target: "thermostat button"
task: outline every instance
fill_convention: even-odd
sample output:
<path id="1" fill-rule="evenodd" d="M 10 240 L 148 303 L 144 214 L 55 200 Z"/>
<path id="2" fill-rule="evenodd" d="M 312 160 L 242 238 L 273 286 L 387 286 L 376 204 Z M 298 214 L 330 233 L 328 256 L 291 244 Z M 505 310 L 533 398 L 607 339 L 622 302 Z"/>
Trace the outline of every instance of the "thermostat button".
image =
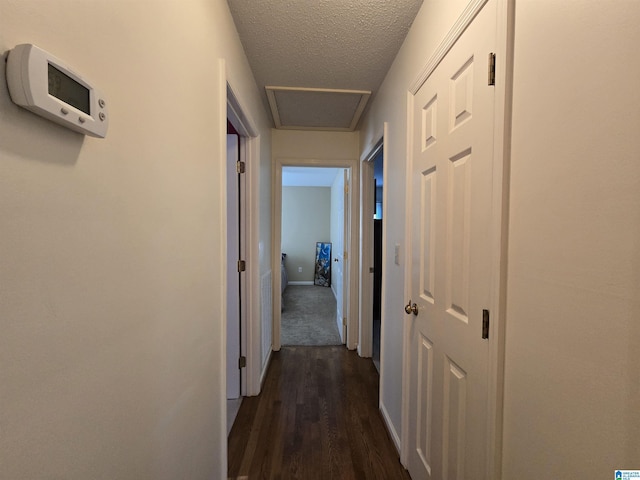
<path id="1" fill-rule="evenodd" d="M 86 120 L 82 117 L 79 117 L 78 119 L 79 123 L 83 124 L 83 122 L 84 124 Z"/>
<path id="2" fill-rule="evenodd" d="M 99 99 L 98 102 L 99 106 L 102 108 L 106 107 L 105 106 L 105 101 L 103 99 Z"/>
<path id="3" fill-rule="evenodd" d="M 61 108 L 60 112 L 64 115 L 66 115 L 70 112 L 65 108 L 64 107 L 62 108 Z"/>
<path id="4" fill-rule="evenodd" d="M 100 112 L 99 115 L 99 119 L 102 121 L 104 121 L 106 117 L 106 115 L 102 112 Z"/>

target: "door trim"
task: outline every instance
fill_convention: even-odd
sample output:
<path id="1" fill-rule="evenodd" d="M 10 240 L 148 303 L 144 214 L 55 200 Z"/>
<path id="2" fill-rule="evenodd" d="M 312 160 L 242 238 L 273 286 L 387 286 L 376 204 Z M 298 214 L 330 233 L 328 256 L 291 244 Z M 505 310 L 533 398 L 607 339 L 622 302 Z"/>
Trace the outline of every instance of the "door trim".
<path id="1" fill-rule="evenodd" d="M 491 252 L 492 270 L 490 278 L 492 294 L 490 303 L 492 322 L 489 343 L 489 392 L 487 417 L 489 437 L 487 441 L 488 455 L 486 478 L 501 480 L 504 373 L 504 356 L 505 329 L 508 222 L 508 199 L 509 187 L 511 107 L 513 71 L 514 20 L 515 0 L 494 0 L 497 6 L 496 71 L 494 122 L 494 158 L 492 210 L 491 227 Z M 419 74 L 410 85 L 407 91 L 407 155 L 409 164 L 413 163 L 412 140 L 414 125 L 412 112 L 414 96 L 434 71 L 484 6 L 490 0 L 471 0 Z M 405 467 L 408 463 L 409 428 L 410 324 L 405 321 L 403 335 L 402 434 L 401 461 Z M 406 168 L 405 223 L 405 252 L 411 252 L 411 168 Z M 410 297 L 409 286 L 411 282 L 408 260 L 405 256 L 405 299 Z"/>
<path id="2" fill-rule="evenodd" d="M 246 172 L 241 178 L 241 214 L 243 219 L 244 235 L 240 235 L 243 241 L 241 247 L 247 265 L 241 295 L 241 355 L 245 355 L 247 359 L 246 367 L 241 372 L 241 396 L 254 396 L 260 392 L 261 373 L 260 300 L 260 270 L 258 246 L 259 242 L 258 214 L 259 210 L 258 186 L 259 172 L 259 137 L 255 122 L 242 106 L 228 78 L 226 78 L 226 89 L 227 118 L 239 134 L 241 160 L 246 164 Z"/>
<path id="3" fill-rule="evenodd" d="M 384 187 L 388 182 L 387 158 L 388 154 L 389 122 L 383 122 L 382 131 L 374 137 L 378 140 L 371 144 L 361 157 L 361 170 L 360 181 L 361 187 L 360 206 L 361 212 L 360 223 L 361 227 L 360 252 L 360 311 L 359 320 L 360 328 L 359 335 L 360 343 L 358 352 L 361 357 L 371 357 L 373 348 L 373 331 L 372 327 L 373 309 L 373 277 L 369 272 L 369 266 L 373 264 L 373 239 L 374 231 L 373 222 L 364 221 L 366 215 L 373 214 L 372 206 L 375 195 L 369 181 L 373 176 L 373 160 L 381 150 L 383 157 L 383 196 L 382 200 L 383 210 L 382 237 L 382 257 L 381 262 L 383 269 L 381 291 L 380 358 L 379 385 L 385 385 L 385 329 L 386 319 L 385 315 L 386 307 L 386 277 L 384 267 L 387 263 L 387 224 L 384 220 L 384 208 L 388 203 L 388 195 L 389 189 Z M 379 396 L 379 407 L 388 432 L 398 452 L 402 451 L 402 443 L 401 438 L 391 419 L 381 394 Z"/>
<path id="4" fill-rule="evenodd" d="M 470 0 L 467 6 L 460 16 L 449 31 L 429 60 L 422 69 L 418 76 L 411 84 L 408 91 L 414 96 L 426 81 L 451 49 L 483 7 L 489 0 Z"/>
<path id="5" fill-rule="evenodd" d="M 496 91 L 494 115 L 494 169 L 492 181 L 495 186 L 492 199 L 494 212 L 491 229 L 492 239 L 492 260 L 495 266 L 494 274 L 491 280 L 494 291 L 492 319 L 489 367 L 490 376 L 489 381 L 490 394 L 488 418 L 490 439 L 489 447 L 488 478 L 502 479 L 503 406 L 504 384 L 506 316 L 509 209 L 509 191 L 511 148 L 512 91 L 513 85 L 515 5 L 516 0 L 497 0 L 496 56 L 505 60 L 496 62 Z"/>
<path id="6" fill-rule="evenodd" d="M 346 345 L 349 350 L 355 350 L 358 345 L 358 312 L 359 230 L 359 182 L 353 180 L 359 177 L 359 159 L 334 159 L 282 158 L 273 158 L 272 193 L 272 265 L 280 265 L 281 259 L 282 198 L 282 166 L 324 167 L 335 168 L 351 168 L 350 181 L 350 202 L 349 209 L 351 222 L 348 237 L 348 273 L 347 286 L 348 306 L 346 310 L 347 322 L 347 332 Z M 281 281 L 280 270 L 272 268 L 272 320 L 273 324 L 272 335 L 272 349 L 278 352 L 281 348 Z"/>
<path id="7" fill-rule="evenodd" d="M 359 339 L 358 352 L 361 357 L 368 358 L 372 356 L 372 326 L 370 320 L 373 316 L 373 276 L 368 269 L 373 266 L 373 229 L 371 218 L 375 212 L 373 206 L 375 195 L 371 183 L 374 177 L 373 160 L 384 146 L 382 134 L 378 141 L 361 157 L 360 184 L 360 259 L 359 282 L 360 301 L 359 314 Z"/>
<path id="8" fill-rule="evenodd" d="M 240 159 L 241 144 L 240 136 L 234 128 L 233 133 L 227 133 L 227 156 L 226 160 L 227 190 L 225 197 L 227 204 L 227 258 L 227 313 L 226 317 L 227 325 L 227 400 L 242 398 L 244 387 L 244 371 L 239 366 L 239 357 L 245 355 L 243 344 L 245 317 L 245 292 L 246 280 L 245 276 L 232 267 L 239 259 L 244 259 L 244 237 L 246 230 L 242 224 L 244 220 L 244 190 L 241 185 L 245 180 L 237 171 L 236 164 Z M 231 151 L 230 144 L 234 145 Z"/>

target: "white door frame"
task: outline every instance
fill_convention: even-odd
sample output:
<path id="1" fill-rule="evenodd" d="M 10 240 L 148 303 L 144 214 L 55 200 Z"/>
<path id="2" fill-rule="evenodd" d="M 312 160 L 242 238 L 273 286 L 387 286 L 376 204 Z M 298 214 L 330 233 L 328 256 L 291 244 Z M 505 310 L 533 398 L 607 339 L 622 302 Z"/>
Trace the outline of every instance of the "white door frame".
<path id="1" fill-rule="evenodd" d="M 359 341 L 358 352 L 361 357 L 368 358 L 372 356 L 372 326 L 370 321 L 373 317 L 373 274 L 371 270 L 374 264 L 373 231 L 373 220 L 375 191 L 372 185 L 374 177 L 374 170 L 372 158 L 382 146 L 379 142 L 371 153 L 362 162 L 360 180 L 361 189 L 360 204 L 361 213 L 360 220 L 360 229 L 361 233 L 360 244 L 360 260 L 359 283 L 360 300 L 359 313 Z"/>
<path id="2" fill-rule="evenodd" d="M 374 230 L 372 217 L 375 212 L 374 207 L 375 192 L 372 186 L 373 173 L 374 168 L 373 161 L 377 154 L 382 150 L 384 159 L 386 153 L 385 138 L 388 138 L 388 122 L 384 122 L 382 134 L 376 136 L 377 140 L 361 157 L 361 168 L 360 183 L 361 187 L 360 206 L 361 213 L 360 220 L 361 237 L 360 242 L 360 269 L 359 273 L 360 311 L 359 345 L 358 352 L 360 356 L 368 358 L 372 356 L 373 346 L 373 332 L 372 328 L 373 308 L 373 276 L 370 270 L 374 261 Z M 385 280 L 383 271 L 382 285 L 381 312 L 380 367 L 380 384 L 382 384 L 383 333 L 385 297 Z M 383 220 L 382 229 L 382 265 L 386 264 L 386 225 Z M 387 171 L 383 163 L 383 186 L 386 181 Z M 383 209 L 387 202 L 385 189 L 383 189 Z"/>
<path id="3" fill-rule="evenodd" d="M 244 258 L 244 240 L 245 228 L 241 224 L 244 220 L 244 201 L 243 194 L 245 189 L 241 187 L 240 182 L 244 183 L 244 176 L 238 176 L 236 164 L 240 159 L 240 135 L 227 133 L 227 191 L 226 195 L 227 209 L 227 316 L 227 399 L 236 399 L 242 396 L 241 384 L 243 383 L 244 369 L 239 368 L 238 358 L 244 353 L 241 347 L 240 335 L 243 331 L 242 325 L 244 313 L 244 296 L 245 278 L 233 266 L 239 259 Z"/>
<path id="4" fill-rule="evenodd" d="M 351 219 L 349 233 L 345 232 L 345 244 L 348 254 L 347 260 L 348 278 L 344 287 L 348 304 L 346 311 L 347 325 L 346 347 L 352 351 L 358 347 L 358 300 L 359 230 L 359 207 L 357 199 L 359 198 L 359 182 L 352 180 L 359 177 L 359 159 L 322 159 L 276 158 L 273 161 L 272 198 L 272 266 L 272 286 L 273 297 L 272 301 L 273 313 L 273 350 L 278 352 L 281 348 L 281 278 L 279 266 L 281 262 L 282 195 L 282 167 L 289 166 L 343 168 L 351 169 L 349 213 Z"/>
<path id="5" fill-rule="evenodd" d="M 487 418 L 489 435 L 487 439 L 489 451 L 487 478 L 499 480 L 501 476 L 502 448 L 502 421 L 504 378 L 504 349 L 505 331 L 508 212 L 510 149 L 511 99 L 512 88 L 514 12 L 515 0 L 496 0 L 497 10 L 496 66 L 494 125 L 494 163 L 491 229 L 491 252 L 492 274 L 489 280 L 491 284 L 491 331 L 489 341 L 489 393 Z M 410 145 L 413 128 L 413 97 L 429 77 L 488 0 L 470 0 L 467 6 L 415 80 L 411 84 L 407 92 L 407 145 L 409 162 L 413 161 Z M 403 336 L 402 440 L 401 461 L 405 467 L 408 463 L 409 427 L 410 323 L 405 321 Z M 406 193 L 405 251 L 411 251 L 410 239 L 411 235 L 411 168 L 407 168 Z M 405 299 L 409 300 L 411 284 L 409 258 L 405 258 Z"/>
<path id="6" fill-rule="evenodd" d="M 258 131 L 252 118 L 246 113 L 227 78 L 227 118 L 234 126 L 240 135 L 240 147 L 241 161 L 245 162 L 246 172 L 241 178 L 241 214 L 245 231 L 242 238 L 241 251 L 245 256 L 246 268 L 241 297 L 241 355 L 245 355 L 247 359 L 246 367 L 241 373 L 241 396 L 256 396 L 260 391 L 261 362 L 260 323 L 260 295 L 259 234 L 258 216 L 259 208 L 258 186 L 259 174 L 259 142 Z"/>

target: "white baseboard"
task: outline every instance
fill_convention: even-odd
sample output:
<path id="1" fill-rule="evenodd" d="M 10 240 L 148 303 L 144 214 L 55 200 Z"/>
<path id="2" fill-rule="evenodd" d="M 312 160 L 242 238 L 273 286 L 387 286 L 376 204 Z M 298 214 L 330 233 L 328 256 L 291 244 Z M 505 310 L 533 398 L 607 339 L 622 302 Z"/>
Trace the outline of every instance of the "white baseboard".
<path id="1" fill-rule="evenodd" d="M 260 377 L 260 391 L 263 391 L 262 390 L 268 369 L 270 363 L 273 350 L 270 348 L 266 356 L 266 357 Z"/>
<path id="2" fill-rule="evenodd" d="M 387 429 L 393 441 L 399 456 L 401 451 L 401 442 L 399 436 L 392 423 L 384 405 L 384 404 L 380 403 L 380 410 Z"/>
<path id="3" fill-rule="evenodd" d="M 291 285 L 314 285 L 314 282 L 312 281 L 289 281 L 288 284 Z"/>

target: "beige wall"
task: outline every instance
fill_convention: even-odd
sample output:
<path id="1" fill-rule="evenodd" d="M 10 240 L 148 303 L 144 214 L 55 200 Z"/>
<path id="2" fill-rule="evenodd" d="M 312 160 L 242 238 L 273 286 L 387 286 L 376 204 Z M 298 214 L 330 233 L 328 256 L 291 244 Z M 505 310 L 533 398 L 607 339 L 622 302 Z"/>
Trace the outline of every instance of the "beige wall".
<path id="1" fill-rule="evenodd" d="M 282 252 L 287 253 L 286 265 L 289 282 L 308 282 L 313 283 L 314 277 L 316 242 L 330 242 L 331 187 L 282 187 L 282 231 L 281 244 Z M 299 267 L 302 268 L 302 272 L 298 272 Z"/>
<path id="2" fill-rule="evenodd" d="M 0 0 L 0 50 L 5 51 L 19 43 L 32 42 L 54 53 L 93 80 L 106 93 L 111 119 L 107 139 L 85 138 L 19 108 L 10 102 L 4 81 L 0 82 L 0 213 L 2 220 L 0 279 L 0 478 L 128 479 L 225 478 L 227 421 L 224 417 L 224 231 L 224 168 L 225 93 L 218 58 L 225 58 L 230 83 L 258 126 L 267 187 L 270 149 L 268 123 L 225 2 L 204 0 L 148 2 Z M 0 62 L 0 75 L 4 77 L 4 62 Z"/>
<path id="3" fill-rule="evenodd" d="M 640 124 L 638 83 L 640 64 L 637 48 L 640 43 L 640 3 L 626 0 L 557 2 L 528 0 L 516 2 L 516 24 L 513 114 L 513 139 L 510 208 L 504 455 L 504 479 L 577 478 L 595 479 L 613 478 L 614 469 L 637 469 L 640 458 L 640 357 L 637 352 L 640 341 Z"/>
<path id="4" fill-rule="evenodd" d="M 334 132 L 312 131 L 278 130 L 272 131 L 273 158 L 305 160 L 316 159 L 322 164 L 322 160 L 333 159 L 352 159 L 358 157 L 358 132 Z"/>

